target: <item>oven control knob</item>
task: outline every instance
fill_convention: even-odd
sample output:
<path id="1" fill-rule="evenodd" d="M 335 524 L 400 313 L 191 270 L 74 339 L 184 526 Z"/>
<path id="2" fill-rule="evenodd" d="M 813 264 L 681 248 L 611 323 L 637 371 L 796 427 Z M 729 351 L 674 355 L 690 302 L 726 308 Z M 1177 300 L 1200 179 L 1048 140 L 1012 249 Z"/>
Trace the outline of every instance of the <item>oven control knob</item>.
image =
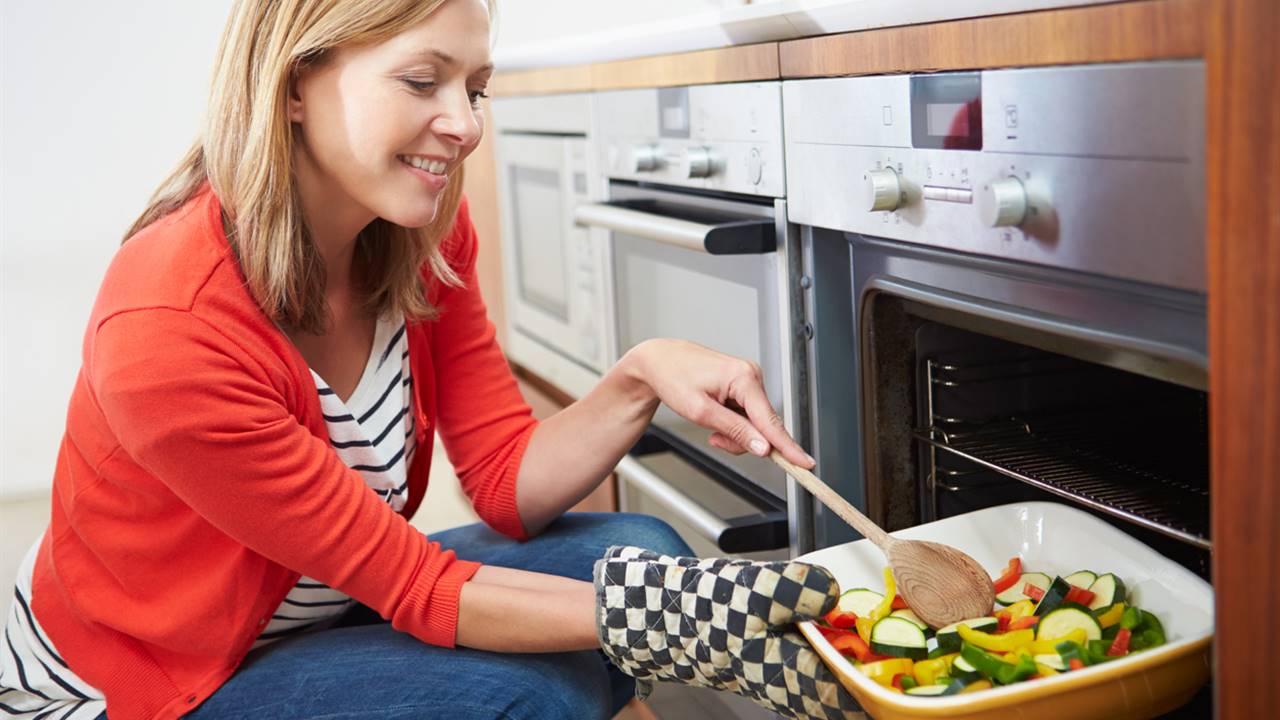
<path id="1" fill-rule="evenodd" d="M 1006 177 L 991 182 L 979 195 L 977 204 L 982 222 L 992 227 L 1010 227 L 1020 225 L 1026 217 L 1028 202 L 1027 193 L 1021 181 L 1014 177 Z"/>
<path id="2" fill-rule="evenodd" d="M 905 195 L 897 172 L 891 168 L 871 170 L 864 174 L 865 189 L 870 211 L 889 211 L 896 210 L 905 200 Z"/>
<path id="3" fill-rule="evenodd" d="M 632 160 L 633 172 L 649 172 L 659 169 L 663 160 L 661 150 L 657 145 L 639 145 L 632 148 Z"/>
<path id="4" fill-rule="evenodd" d="M 683 156 L 683 162 L 688 178 L 706 178 L 713 174 L 714 168 L 710 150 L 706 147 L 691 147 L 685 149 Z"/>

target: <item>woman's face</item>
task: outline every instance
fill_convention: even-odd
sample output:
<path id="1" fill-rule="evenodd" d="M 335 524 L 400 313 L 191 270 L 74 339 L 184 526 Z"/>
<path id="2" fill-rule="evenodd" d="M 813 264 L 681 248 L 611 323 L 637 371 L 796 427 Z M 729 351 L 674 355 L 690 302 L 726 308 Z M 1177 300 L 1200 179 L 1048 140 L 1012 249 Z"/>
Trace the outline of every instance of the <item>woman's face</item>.
<path id="1" fill-rule="evenodd" d="M 427 225 L 435 216 L 438 199 L 448 178 L 481 140 L 484 120 L 479 104 L 490 75 L 488 10 L 484 0 L 446 0 L 427 20 L 379 44 L 336 49 L 298 75 L 289 100 L 289 115 L 301 140 L 295 160 L 301 192 L 312 197 L 325 214 L 374 216 L 409 228 Z"/>

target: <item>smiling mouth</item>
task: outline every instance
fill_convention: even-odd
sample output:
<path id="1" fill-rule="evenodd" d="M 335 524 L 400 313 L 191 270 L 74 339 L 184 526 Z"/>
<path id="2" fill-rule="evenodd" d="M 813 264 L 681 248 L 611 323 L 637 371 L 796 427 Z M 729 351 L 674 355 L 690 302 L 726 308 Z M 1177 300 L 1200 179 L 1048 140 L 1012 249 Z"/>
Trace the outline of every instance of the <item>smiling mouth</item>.
<path id="1" fill-rule="evenodd" d="M 400 155 L 396 157 L 402 162 L 410 166 L 435 175 L 445 175 L 448 165 L 446 161 L 433 160 L 419 156 L 414 156 Z"/>

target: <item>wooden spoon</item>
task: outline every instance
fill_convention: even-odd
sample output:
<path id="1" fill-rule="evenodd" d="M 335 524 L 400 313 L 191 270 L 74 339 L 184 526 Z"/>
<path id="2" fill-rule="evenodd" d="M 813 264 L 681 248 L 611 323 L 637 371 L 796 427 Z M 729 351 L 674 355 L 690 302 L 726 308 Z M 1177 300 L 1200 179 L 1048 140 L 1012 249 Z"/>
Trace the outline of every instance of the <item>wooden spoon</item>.
<path id="1" fill-rule="evenodd" d="M 933 542 L 902 540 L 890 536 L 812 473 L 791 463 L 774 449 L 770 458 L 822 502 L 881 550 L 893 572 L 898 591 L 919 618 L 935 629 L 963 620 L 990 615 L 993 611 L 995 596 L 992 580 L 985 570 L 971 557 L 955 548 Z"/>

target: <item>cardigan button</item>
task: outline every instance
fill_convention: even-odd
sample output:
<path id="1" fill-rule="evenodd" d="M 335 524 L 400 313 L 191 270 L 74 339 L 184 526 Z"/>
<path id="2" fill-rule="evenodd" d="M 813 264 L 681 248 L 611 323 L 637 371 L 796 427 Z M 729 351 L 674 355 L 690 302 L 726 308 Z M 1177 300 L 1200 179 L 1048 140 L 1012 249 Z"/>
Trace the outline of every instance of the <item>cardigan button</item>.
<path id="1" fill-rule="evenodd" d="M 193 695 L 188 696 L 186 699 L 186 703 L 189 704 L 193 704 L 197 701 L 197 696 L 193 694 Z"/>

